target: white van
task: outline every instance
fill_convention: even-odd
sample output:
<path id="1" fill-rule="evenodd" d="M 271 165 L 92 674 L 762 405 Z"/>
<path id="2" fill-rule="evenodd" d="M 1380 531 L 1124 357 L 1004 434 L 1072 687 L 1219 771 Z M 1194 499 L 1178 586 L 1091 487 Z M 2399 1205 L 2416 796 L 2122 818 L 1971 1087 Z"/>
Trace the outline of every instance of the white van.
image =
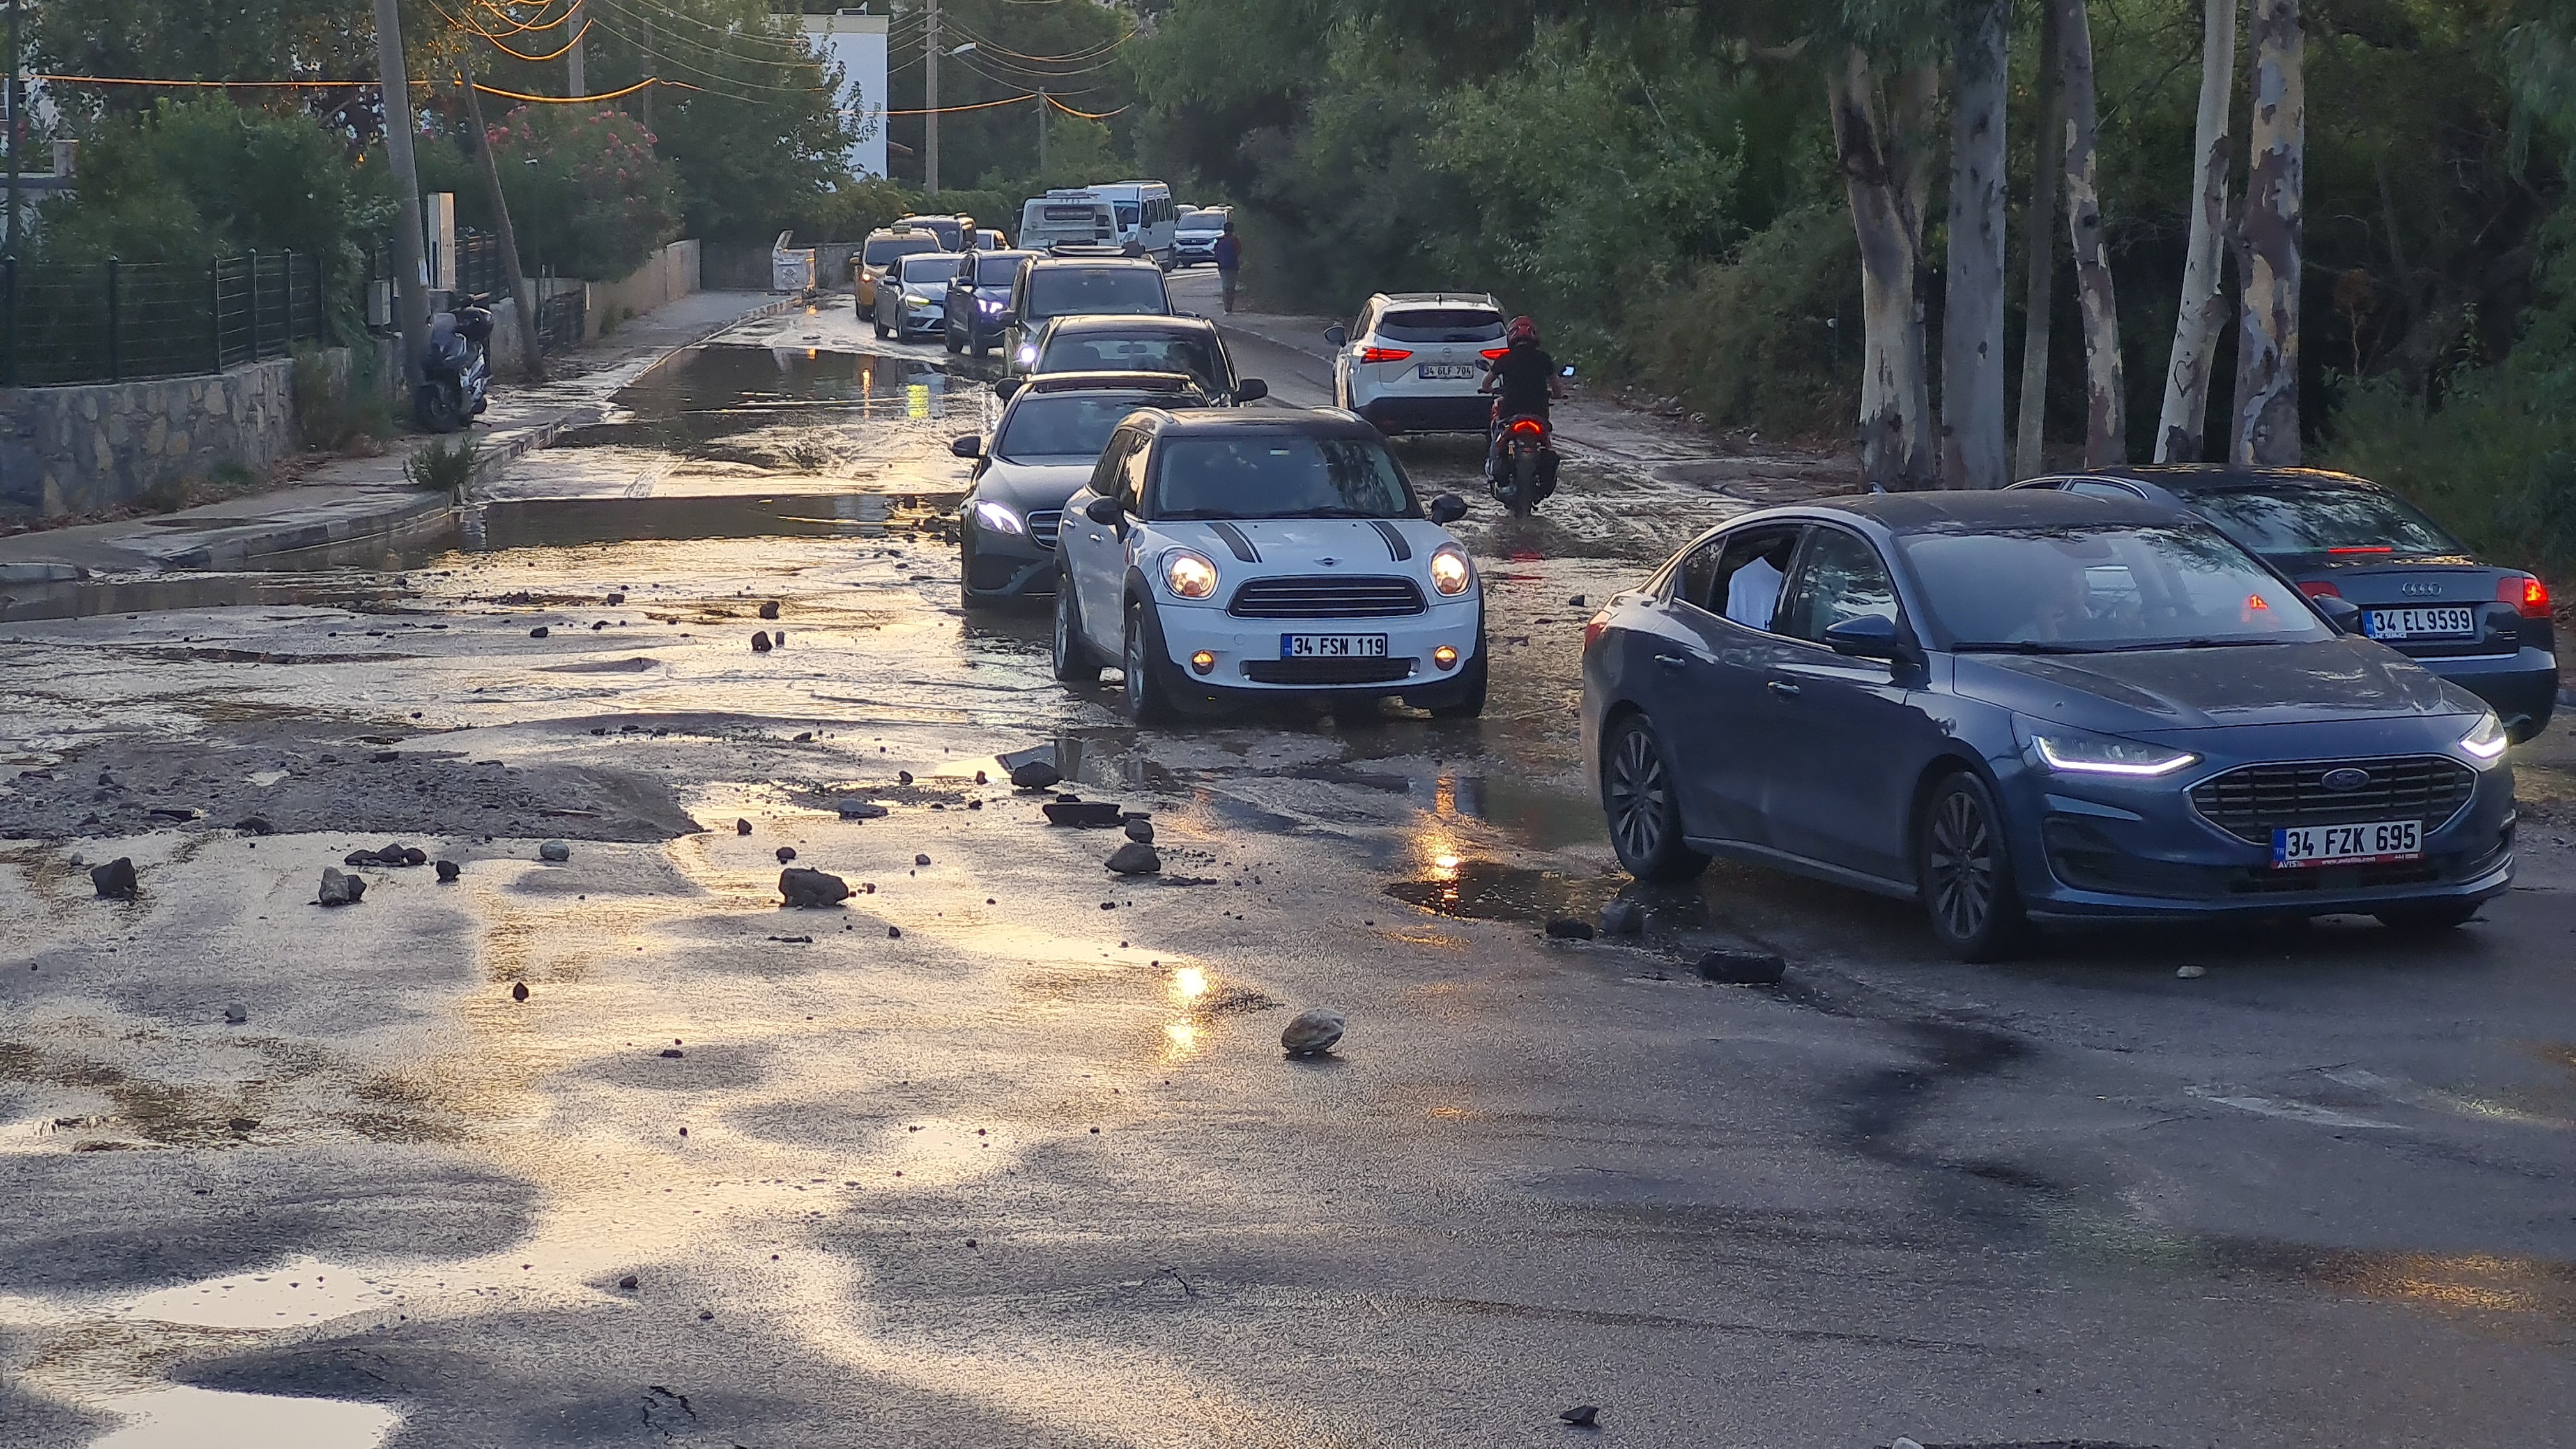
<path id="1" fill-rule="evenodd" d="M 1019 237 L 1021 246 L 1040 250 L 1061 241 L 1115 246 L 1149 256 L 1168 269 L 1172 265 L 1178 214 L 1167 185 L 1157 181 L 1133 180 L 1085 187 L 1059 189 L 1025 202 Z"/>

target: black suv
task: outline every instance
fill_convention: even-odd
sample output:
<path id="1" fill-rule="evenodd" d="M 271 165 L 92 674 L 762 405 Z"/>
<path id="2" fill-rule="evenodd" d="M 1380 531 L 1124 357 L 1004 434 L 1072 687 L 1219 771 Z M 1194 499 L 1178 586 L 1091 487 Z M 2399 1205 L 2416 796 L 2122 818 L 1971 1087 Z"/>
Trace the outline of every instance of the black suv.
<path id="1" fill-rule="evenodd" d="M 1005 317 L 1004 343 L 1012 370 L 1025 370 L 1035 355 L 1024 356 L 1040 328 L 1053 317 L 1090 314 L 1173 315 L 1173 310 L 1161 267 L 1152 260 L 1108 255 L 1037 255 L 1020 263 Z"/>

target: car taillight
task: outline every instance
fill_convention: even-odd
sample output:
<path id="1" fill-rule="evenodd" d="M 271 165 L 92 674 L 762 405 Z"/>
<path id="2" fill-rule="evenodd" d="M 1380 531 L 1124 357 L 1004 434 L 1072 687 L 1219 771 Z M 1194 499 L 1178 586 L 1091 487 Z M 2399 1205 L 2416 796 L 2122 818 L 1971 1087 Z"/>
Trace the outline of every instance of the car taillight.
<path id="1" fill-rule="evenodd" d="M 2311 598 L 2338 598 L 2342 596 L 2339 589 L 2333 582 L 2319 580 L 2301 582 L 2296 585 L 2301 593 Z"/>
<path id="2" fill-rule="evenodd" d="M 1583 651 L 1587 654 L 1605 632 L 1609 622 L 1609 613 L 1605 610 L 1595 614 L 1585 623 L 1583 638 Z"/>
<path id="3" fill-rule="evenodd" d="M 1409 349 L 1394 349 L 1378 347 L 1366 347 L 1359 353 L 1359 361 L 1366 363 L 1378 363 L 1404 361 L 1413 355 Z"/>
<path id="4" fill-rule="evenodd" d="M 1511 423 L 1509 431 L 1519 435 L 1542 435 L 1545 431 L 1544 425 L 1536 420 L 1524 418 Z"/>
<path id="5" fill-rule="evenodd" d="M 1498 360 L 1508 355 L 1508 347 L 1487 348 L 1480 351 L 1480 356 L 1488 360 Z"/>
<path id="6" fill-rule="evenodd" d="M 2357 555 L 2390 554 L 2394 552 L 2393 546 L 2383 545 L 2367 546 L 2356 545 L 2352 546 L 2331 546 L 2325 551 L 2330 555 Z"/>
<path id="7" fill-rule="evenodd" d="M 2532 575 L 2510 574 L 2498 580 L 2497 601 L 2516 605 L 2521 617 L 2536 619 L 2548 618 L 2552 609 L 2549 594 L 2544 582 Z"/>

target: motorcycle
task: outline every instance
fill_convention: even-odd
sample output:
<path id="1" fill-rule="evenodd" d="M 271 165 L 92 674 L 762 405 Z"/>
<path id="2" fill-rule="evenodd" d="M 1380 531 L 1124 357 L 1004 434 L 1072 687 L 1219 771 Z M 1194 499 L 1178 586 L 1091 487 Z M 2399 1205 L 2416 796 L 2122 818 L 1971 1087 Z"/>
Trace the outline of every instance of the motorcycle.
<path id="1" fill-rule="evenodd" d="M 467 293 L 459 298 L 455 310 L 435 316 L 421 363 L 422 380 L 415 397 L 415 415 L 422 426 L 435 433 L 450 433 L 486 410 L 491 376 L 489 344 L 495 322 L 486 297 Z"/>
<path id="2" fill-rule="evenodd" d="M 1555 491 L 1559 462 L 1548 420 L 1533 416 L 1499 417 L 1499 403 L 1495 423 L 1500 430 L 1499 444 L 1490 449 L 1486 473 L 1489 490 L 1515 516 L 1525 517 Z"/>

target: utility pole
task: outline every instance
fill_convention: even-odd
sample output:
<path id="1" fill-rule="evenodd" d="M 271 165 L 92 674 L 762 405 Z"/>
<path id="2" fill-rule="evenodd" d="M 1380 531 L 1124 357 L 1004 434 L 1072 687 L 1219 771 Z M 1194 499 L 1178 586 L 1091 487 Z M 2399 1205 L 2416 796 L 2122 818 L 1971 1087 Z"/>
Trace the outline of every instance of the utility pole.
<path id="1" fill-rule="evenodd" d="M 420 196 L 413 144 L 414 122 L 409 102 L 407 68 L 399 26 L 399 0 L 374 0 L 386 144 L 396 192 L 396 310 L 401 332 L 401 363 L 407 394 L 416 394 L 427 331 L 425 252 Z"/>
<path id="2" fill-rule="evenodd" d="M 925 159 L 925 194 L 934 198 L 939 192 L 939 64 L 941 54 L 939 32 L 939 0 L 926 0 Z"/>
<path id="3" fill-rule="evenodd" d="M 580 39 L 586 20 L 584 8 L 577 0 L 567 18 L 567 31 L 571 38 L 567 52 L 568 70 L 568 96 L 577 97 L 591 94 L 587 85 L 583 46 Z"/>
<path id="4" fill-rule="evenodd" d="M 6 142 L 8 174 L 6 204 L 5 243 L 0 243 L 0 250 L 12 257 L 16 256 L 20 191 L 21 72 L 22 58 L 20 39 L 20 0 L 8 0 L 7 35 L 9 66 L 5 99 L 6 122 L 9 128 Z"/>
<path id="5" fill-rule="evenodd" d="M 477 153 L 493 212 L 507 280 L 523 346 L 525 380 L 532 383 L 546 380 L 533 296 L 526 284 L 506 198 L 489 142 L 489 135 L 470 67 L 460 67 L 469 120 L 473 127 Z"/>

